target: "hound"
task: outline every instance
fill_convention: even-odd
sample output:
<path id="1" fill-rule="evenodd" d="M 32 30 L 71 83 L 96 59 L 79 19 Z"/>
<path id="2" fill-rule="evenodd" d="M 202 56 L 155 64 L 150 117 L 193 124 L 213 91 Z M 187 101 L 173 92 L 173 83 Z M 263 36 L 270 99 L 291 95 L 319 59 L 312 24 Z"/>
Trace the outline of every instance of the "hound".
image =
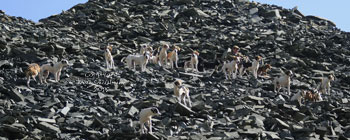
<path id="1" fill-rule="evenodd" d="M 192 104 L 189 93 L 189 89 L 183 85 L 181 81 L 180 80 L 176 80 L 174 83 L 174 94 L 177 98 L 180 103 L 183 102 L 184 105 L 187 106 L 186 101 L 186 97 L 187 99 L 187 100 L 189 107 L 192 107 Z"/>
<path id="2" fill-rule="evenodd" d="M 264 65 L 258 68 L 257 74 L 259 75 L 263 75 L 266 76 L 268 71 L 272 68 L 270 64 L 265 64 L 267 65 Z"/>
<path id="3" fill-rule="evenodd" d="M 261 56 L 257 56 L 253 61 L 254 62 L 243 62 L 241 67 L 240 70 L 240 77 L 244 75 L 242 74 L 244 74 L 246 70 L 249 71 L 251 71 L 252 72 L 254 77 L 257 78 L 258 74 L 257 73 L 259 66 L 259 61 L 261 60 Z"/>
<path id="4" fill-rule="evenodd" d="M 321 93 L 330 94 L 330 86 L 331 88 L 330 82 L 333 81 L 334 81 L 334 76 L 332 75 L 330 75 L 326 77 L 323 77 L 318 89 Z"/>
<path id="5" fill-rule="evenodd" d="M 279 77 L 277 77 L 273 80 L 274 88 L 274 92 L 276 92 L 276 88 L 278 93 L 279 91 L 282 87 L 287 87 L 288 89 L 288 95 L 290 95 L 290 89 L 291 79 L 290 79 L 293 74 L 292 71 L 288 70 L 290 71 L 288 71 Z M 285 94 L 285 90 L 284 88 L 284 92 Z"/>
<path id="6" fill-rule="evenodd" d="M 33 78 L 35 82 L 37 82 L 35 77 L 40 73 L 40 66 L 36 63 L 31 63 L 33 64 L 29 64 L 28 67 L 25 72 L 27 80 L 27 87 L 30 87 L 30 81 L 31 77 Z M 39 79 L 40 81 L 40 77 L 39 75 Z"/>
<path id="7" fill-rule="evenodd" d="M 304 99 L 305 95 L 305 92 L 304 91 L 300 92 L 300 90 L 298 93 L 294 94 L 290 100 L 293 101 L 298 101 L 299 105 L 301 105 L 301 101 L 303 97 Z"/>
<path id="8" fill-rule="evenodd" d="M 175 46 L 173 51 L 167 54 L 167 58 L 170 62 L 170 65 L 172 69 L 174 68 L 174 64 L 175 62 L 175 67 L 178 68 L 178 64 L 177 64 L 179 59 L 178 56 L 178 51 L 180 51 L 180 48 L 177 46 Z"/>
<path id="9" fill-rule="evenodd" d="M 239 62 L 239 57 L 233 56 L 233 60 L 229 63 L 224 62 L 223 67 L 222 65 L 222 70 L 220 71 L 223 71 L 225 75 L 226 80 L 227 79 L 230 78 L 231 80 L 231 78 L 235 79 L 237 75 L 238 64 Z M 232 74 L 232 78 L 231 76 Z"/>
<path id="10" fill-rule="evenodd" d="M 192 56 L 191 54 L 191 59 L 190 61 L 186 61 L 184 65 L 184 68 L 186 72 L 186 69 L 190 66 L 192 70 L 198 72 L 198 63 L 199 63 L 198 59 L 199 53 L 197 51 L 193 51 Z"/>
<path id="11" fill-rule="evenodd" d="M 115 68 L 114 63 L 113 57 L 111 53 L 112 49 L 112 46 L 109 45 L 105 48 L 104 55 L 106 63 L 106 69 L 113 69 Z"/>
<path id="12" fill-rule="evenodd" d="M 152 107 L 148 108 L 142 109 L 139 115 L 139 119 L 141 127 L 141 133 L 144 134 L 145 132 L 144 123 L 147 123 L 149 127 L 149 133 L 152 133 L 152 116 L 159 115 L 161 115 L 159 111 L 156 107 Z M 147 129 L 146 130 L 147 132 Z"/>
<path id="13" fill-rule="evenodd" d="M 54 74 L 55 80 L 55 82 L 59 82 L 61 73 L 63 67 L 67 66 L 71 66 L 73 64 L 71 64 L 66 60 L 64 59 L 59 62 L 54 64 L 48 64 L 42 65 L 40 69 L 41 69 L 39 77 L 40 81 L 40 83 L 47 83 L 47 81 L 46 80 L 50 72 Z"/>
<path id="14" fill-rule="evenodd" d="M 317 90 L 313 91 L 315 92 L 309 91 L 303 91 L 304 93 L 304 98 L 307 100 L 314 102 L 318 101 L 322 101 L 322 97 L 321 96 Z"/>
<path id="15" fill-rule="evenodd" d="M 165 46 L 164 44 L 160 52 L 159 53 L 158 58 L 158 62 L 160 66 L 166 65 L 165 66 L 167 65 L 167 50 L 169 49 L 169 45 L 165 44 Z M 163 63 L 164 62 L 166 63 Z"/>
<path id="16" fill-rule="evenodd" d="M 146 66 L 148 63 L 149 57 L 150 59 L 150 55 L 149 53 L 145 53 L 142 55 L 131 55 L 131 54 L 121 60 L 122 62 L 125 59 L 127 65 L 129 69 L 133 69 L 132 68 L 135 70 L 136 69 L 136 65 L 139 65 L 141 67 L 141 71 L 145 71 L 146 70 Z"/>

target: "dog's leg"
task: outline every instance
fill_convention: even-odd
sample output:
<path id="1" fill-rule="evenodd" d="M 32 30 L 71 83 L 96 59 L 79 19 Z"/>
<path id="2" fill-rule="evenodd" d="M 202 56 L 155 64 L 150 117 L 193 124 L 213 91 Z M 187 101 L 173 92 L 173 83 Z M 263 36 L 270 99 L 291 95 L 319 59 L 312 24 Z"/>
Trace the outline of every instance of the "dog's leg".
<path id="1" fill-rule="evenodd" d="M 176 58 L 175 61 L 175 67 L 178 68 L 178 58 Z"/>
<path id="2" fill-rule="evenodd" d="M 106 68 L 107 69 L 111 68 L 110 67 L 109 61 L 107 56 L 105 56 Z"/>
<path id="3" fill-rule="evenodd" d="M 257 71 L 254 67 L 253 72 L 253 74 L 256 80 L 257 78 Z"/>
<path id="4" fill-rule="evenodd" d="M 58 72 L 55 72 L 54 74 L 55 82 L 59 81 L 58 80 Z"/>
<path id="5" fill-rule="evenodd" d="M 188 90 L 186 95 L 188 99 L 187 100 L 190 108 L 191 106 L 192 108 L 192 103 L 190 97 L 189 92 Z"/>
<path id="6" fill-rule="evenodd" d="M 276 79 L 275 78 L 273 82 L 274 86 L 274 91 L 276 94 L 277 83 Z"/>
<path id="7" fill-rule="evenodd" d="M 165 57 L 165 64 L 164 65 L 166 69 L 166 67 L 168 62 L 167 58 L 167 54 Z"/>
<path id="8" fill-rule="evenodd" d="M 151 133 L 153 133 L 152 130 L 152 120 L 151 122 L 152 118 L 150 118 L 149 121 L 148 125 L 149 123 L 149 133 L 153 134 Z"/>
<path id="9" fill-rule="evenodd" d="M 141 130 L 141 134 L 144 134 L 144 123 L 140 123 Z"/>
<path id="10" fill-rule="evenodd" d="M 37 82 L 35 76 L 36 78 L 36 75 L 32 75 L 33 80 L 36 82 Z"/>
<path id="11" fill-rule="evenodd" d="M 43 81 L 42 80 L 44 71 L 42 71 L 38 73 L 40 74 L 37 76 L 39 76 L 39 80 L 42 85 Z"/>
<path id="12" fill-rule="evenodd" d="M 288 85 L 288 95 L 290 95 L 290 83 L 288 83 L 287 87 Z"/>
<path id="13" fill-rule="evenodd" d="M 170 61 L 170 68 L 173 69 L 173 62 L 171 58 Z"/>
<path id="14" fill-rule="evenodd" d="M 238 78 L 237 77 L 237 66 L 235 66 L 234 71 L 234 79 Z"/>
<path id="15" fill-rule="evenodd" d="M 30 77 L 32 77 L 28 75 L 27 78 L 27 87 L 30 87 Z"/>
<path id="16" fill-rule="evenodd" d="M 47 79 L 49 75 L 49 72 L 48 74 L 44 76 L 44 83 L 47 83 Z"/>
<path id="17" fill-rule="evenodd" d="M 327 91 L 327 94 L 331 95 L 330 94 L 330 86 L 331 88 L 330 83 L 331 82 L 327 83 L 326 87 Z"/>
<path id="18" fill-rule="evenodd" d="M 61 71 L 60 69 L 57 73 L 58 74 L 57 77 L 57 82 L 59 82 L 60 81 Z"/>
<path id="19" fill-rule="evenodd" d="M 142 71 L 145 71 L 146 69 L 146 65 L 148 64 L 145 63 L 141 65 L 142 69 Z"/>
<path id="20" fill-rule="evenodd" d="M 105 60 L 106 64 L 106 69 L 110 68 L 109 67 L 108 60 L 107 59 Z"/>
<path id="21" fill-rule="evenodd" d="M 243 69 L 244 69 L 242 65 L 239 70 L 239 77 L 242 77 L 243 75 Z"/>
<path id="22" fill-rule="evenodd" d="M 135 60 L 132 60 L 132 67 L 133 67 L 133 69 L 136 71 L 136 61 Z M 142 66 L 141 66 L 142 67 Z M 142 68 L 141 68 L 142 69 Z"/>
<path id="23" fill-rule="evenodd" d="M 221 71 L 223 71 L 225 76 L 225 79 L 228 79 L 227 72 L 225 66 L 226 68 L 225 64 L 224 64 Z"/>
<path id="24" fill-rule="evenodd" d="M 111 58 L 111 68 L 114 69 L 115 69 L 115 67 L 113 58 Z"/>
<path id="25" fill-rule="evenodd" d="M 182 93 L 181 98 L 182 101 L 185 106 L 187 106 L 186 99 L 185 101 L 186 97 L 186 93 Z"/>

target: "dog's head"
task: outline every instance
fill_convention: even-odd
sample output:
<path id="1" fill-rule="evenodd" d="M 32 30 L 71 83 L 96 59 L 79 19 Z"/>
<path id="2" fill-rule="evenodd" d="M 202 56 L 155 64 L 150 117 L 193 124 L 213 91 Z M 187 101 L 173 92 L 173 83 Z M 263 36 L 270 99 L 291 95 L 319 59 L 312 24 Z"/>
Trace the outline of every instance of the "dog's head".
<path id="1" fill-rule="evenodd" d="M 234 46 L 233 47 L 233 52 L 236 53 L 238 52 L 240 48 L 236 45 Z"/>
<path id="2" fill-rule="evenodd" d="M 288 70 L 285 74 L 290 77 L 294 74 L 293 73 L 291 70 Z"/>
<path id="3" fill-rule="evenodd" d="M 74 64 L 69 63 L 69 61 L 65 59 L 63 59 L 62 61 L 61 59 L 61 64 L 64 66 L 70 66 Z"/>
<path id="4" fill-rule="evenodd" d="M 197 51 L 193 51 L 193 55 L 192 53 L 193 57 L 194 55 L 199 56 L 199 52 Z"/>
<path id="5" fill-rule="evenodd" d="M 183 84 L 182 83 L 180 80 L 176 80 L 174 83 L 175 86 L 178 87 Z"/>
<path id="6" fill-rule="evenodd" d="M 151 111 L 153 114 L 154 115 L 161 115 L 161 114 L 157 108 L 156 107 L 153 107 L 152 106 Z"/>
<path id="7" fill-rule="evenodd" d="M 153 53 L 153 48 L 150 46 L 149 46 L 145 49 L 148 51 L 152 53 Z"/>
<path id="8" fill-rule="evenodd" d="M 105 50 L 110 50 L 108 51 L 112 52 L 112 46 L 111 45 L 107 45 L 105 48 Z"/>
<path id="9" fill-rule="evenodd" d="M 331 75 L 328 75 L 328 79 L 331 81 L 334 81 L 334 77 L 331 73 Z"/>
<path id="10" fill-rule="evenodd" d="M 271 69 L 272 68 L 270 64 L 267 64 L 265 65 L 266 69 Z"/>
<path id="11" fill-rule="evenodd" d="M 241 62 L 240 61 L 240 57 L 236 56 L 231 57 L 233 58 L 233 62 L 234 61 L 237 63 Z"/>
<path id="12" fill-rule="evenodd" d="M 162 48 L 166 50 L 170 49 L 169 48 L 169 45 L 168 44 L 164 44 Z"/>
<path id="13" fill-rule="evenodd" d="M 172 49 L 179 51 L 182 49 L 178 46 L 174 46 L 174 48 Z"/>
<path id="14" fill-rule="evenodd" d="M 142 49 L 146 49 L 147 47 L 147 45 L 142 45 L 140 46 Z"/>
<path id="15" fill-rule="evenodd" d="M 259 61 L 263 58 L 260 56 L 256 56 L 255 59 L 257 61 Z"/>

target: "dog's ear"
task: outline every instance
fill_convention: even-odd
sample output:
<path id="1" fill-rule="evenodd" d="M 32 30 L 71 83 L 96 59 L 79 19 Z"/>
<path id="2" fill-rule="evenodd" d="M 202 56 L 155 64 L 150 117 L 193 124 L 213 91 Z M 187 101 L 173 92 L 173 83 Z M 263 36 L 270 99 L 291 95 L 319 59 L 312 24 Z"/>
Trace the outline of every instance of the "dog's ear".
<path id="1" fill-rule="evenodd" d="M 198 51 L 194 51 L 194 55 L 195 53 L 198 57 L 199 56 L 199 52 Z"/>
<path id="2" fill-rule="evenodd" d="M 261 56 L 258 56 L 255 58 L 258 62 L 261 58 Z"/>
<path id="3" fill-rule="evenodd" d="M 334 80 L 334 77 L 331 73 L 329 76 L 328 74 L 328 79 L 333 80 Z"/>
<path id="4" fill-rule="evenodd" d="M 177 80 L 173 83 L 177 86 L 181 85 L 181 82 L 178 80 Z"/>
<path id="5" fill-rule="evenodd" d="M 292 71 L 290 70 L 289 69 L 286 73 L 286 75 L 290 76 L 293 75 Z"/>
<path id="6" fill-rule="evenodd" d="M 64 64 L 68 64 L 68 61 L 64 59 L 60 61 L 62 62 L 60 63 Z"/>
<path id="7" fill-rule="evenodd" d="M 159 110 L 155 107 L 152 107 L 151 109 L 152 113 L 156 114 L 160 114 Z"/>

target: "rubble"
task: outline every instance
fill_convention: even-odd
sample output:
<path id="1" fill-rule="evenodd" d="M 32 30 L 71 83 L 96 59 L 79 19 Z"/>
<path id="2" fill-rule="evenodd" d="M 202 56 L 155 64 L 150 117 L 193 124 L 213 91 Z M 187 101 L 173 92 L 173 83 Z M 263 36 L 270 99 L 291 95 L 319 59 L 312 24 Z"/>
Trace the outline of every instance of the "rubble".
<path id="1" fill-rule="evenodd" d="M 350 34 L 339 30 L 332 21 L 315 16 L 305 16 L 295 8 L 290 9 L 243 0 L 205 0 L 201 1 L 181 0 L 129 0 L 90 0 L 83 4 L 79 4 L 66 11 L 41 20 L 37 23 L 18 17 L 12 17 L 0 10 L 0 139 L 182 139 L 323 139 L 349 139 L 350 127 L 349 123 L 350 111 L 349 101 L 350 65 Z M 171 46 L 176 45 L 180 47 L 178 69 L 173 70 L 168 67 L 160 67 L 156 64 L 148 64 L 145 73 L 127 69 L 121 59 L 130 54 L 138 53 L 141 44 L 147 44 L 156 49 L 165 43 Z M 257 55 L 263 56 L 264 63 L 273 65 L 267 76 L 260 76 L 256 79 L 250 74 L 227 81 L 220 69 L 225 57 L 229 56 L 234 45 L 240 46 L 241 53 L 251 59 Z M 324 101 L 312 102 L 303 100 L 301 105 L 297 105 L 290 101 L 291 95 L 273 92 L 272 78 L 277 76 L 286 70 L 292 70 L 295 74 L 292 78 L 291 93 L 295 94 L 304 89 L 311 90 L 319 84 L 321 75 L 334 74 L 336 78 L 331 83 L 331 95 L 321 95 Z M 59 61 L 66 58 L 75 65 L 63 68 L 60 82 L 54 82 L 51 74 L 47 84 L 31 82 L 31 88 L 25 87 L 26 79 L 24 73 L 29 63 L 45 64 Z M 138 119 L 139 109 L 155 106 L 160 110 L 161 115 L 153 117 L 153 134 L 141 135 Z M 191 109 L 177 102 L 173 94 L 173 83 L 175 79 L 183 79 L 190 89 L 190 95 L 193 103 Z M 199 72 L 185 72 L 183 68 L 184 62 L 190 60 L 190 53 L 194 50 L 199 51 Z M 106 71 L 103 50 L 107 44 L 112 44 L 116 69 Z"/>

